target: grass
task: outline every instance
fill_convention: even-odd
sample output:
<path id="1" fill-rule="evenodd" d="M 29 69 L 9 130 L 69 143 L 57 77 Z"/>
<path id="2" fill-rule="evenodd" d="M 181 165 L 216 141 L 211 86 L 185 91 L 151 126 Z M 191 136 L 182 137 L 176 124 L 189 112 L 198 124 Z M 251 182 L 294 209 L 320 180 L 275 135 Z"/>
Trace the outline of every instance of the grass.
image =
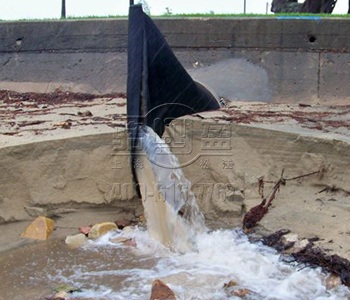
<path id="1" fill-rule="evenodd" d="M 173 14 L 153 15 L 150 17 L 155 18 L 191 18 L 195 17 L 210 18 L 214 17 L 217 18 L 230 18 L 228 17 L 237 18 L 251 17 L 264 18 L 287 17 L 303 17 L 301 18 L 310 17 L 315 17 L 338 18 L 350 18 L 350 14 L 324 14 L 290 13 L 268 14 L 218 14 L 206 13 L 202 14 L 198 13 L 192 14 Z M 125 15 L 109 15 L 107 16 L 82 16 L 84 17 L 76 16 L 68 16 L 66 20 L 77 20 L 100 19 L 112 18 L 117 19 L 124 19 L 128 17 Z M 8 20 L 0 20 L 0 22 L 10 22 L 47 21 L 54 21 L 61 20 L 58 18 L 46 19 L 30 19 Z"/>

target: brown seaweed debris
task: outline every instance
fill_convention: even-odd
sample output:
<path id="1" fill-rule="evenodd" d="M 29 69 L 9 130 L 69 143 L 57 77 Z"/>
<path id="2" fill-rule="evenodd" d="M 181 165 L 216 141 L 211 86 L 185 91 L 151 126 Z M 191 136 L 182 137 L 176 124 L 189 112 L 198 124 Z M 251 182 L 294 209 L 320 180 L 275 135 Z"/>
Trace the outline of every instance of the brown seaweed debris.
<path id="1" fill-rule="evenodd" d="M 290 233 L 290 230 L 284 229 L 283 229 L 262 238 L 262 242 L 263 244 L 273 248 L 279 252 L 281 252 L 289 249 L 294 246 L 295 243 L 293 242 L 286 243 L 281 242 L 281 238 L 285 235 Z"/>
<path id="2" fill-rule="evenodd" d="M 287 181 L 291 181 L 310 176 L 316 174 L 321 173 L 318 171 L 299 176 L 291 178 L 283 178 L 284 170 L 283 170 L 280 178 L 275 184 L 269 196 L 264 198 L 260 204 L 250 209 L 245 215 L 243 221 L 243 228 L 245 232 L 247 232 L 258 224 L 268 212 L 269 208 L 272 204 L 272 203 L 275 198 L 277 193 L 282 185 L 285 185 Z M 259 182 L 259 193 L 263 196 L 263 188 L 265 182 L 260 177 Z"/>
<path id="3" fill-rule="evenodd" d="M 22 127 L 29 126 L 39 125 L 44 123 L 47 121 L 41 120 L 37 120 L 33 121 L 23 121 L 18 124 L 18 126 Z"/>
<path id="4" fill-rule="evenodd" d="M 304 264 L 310 267 L 321 267 L 323 270 L 339 275 L 343 284 L 350 287 L 350 261 L 337 255 L 330 255 L 326 253 L 321 249 L 317 247 L 312 247 L 314 245 L 310 244 L 300 251 L 291 255 L 295 260 L 295 261 L 299 263 Z"/>
<path id="5" fill-rule="evenodd" d="M 82 93 L 64 92 L 60 90 L 50 93 L 32 93 L 34 92 L 21 93 L 5 90 L 0 90 L 0 99 L 9 104 L 12 103 L 20 103 L 23 101 L 32 101 L 38 104 L 52 104 L 69 103 L 73 101 L 91 101 L 98 98 L 121 98 L 126 99 L 126 94 L 124 93 L 105 94 L 101 95 L 93 94 Z"/>

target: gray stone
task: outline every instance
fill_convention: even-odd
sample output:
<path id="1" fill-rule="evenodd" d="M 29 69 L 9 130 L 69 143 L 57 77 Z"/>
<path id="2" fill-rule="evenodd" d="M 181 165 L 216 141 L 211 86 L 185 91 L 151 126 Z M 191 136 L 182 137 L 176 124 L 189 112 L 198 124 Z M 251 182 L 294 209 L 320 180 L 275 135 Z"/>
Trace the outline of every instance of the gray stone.
<path id="1" fill-rule="evenodd" d="M 83 234 L 82 233 L 75 235 L 71 236 L 67 236 L 65 240 L 66 244 L 71 248 L 78 248 L 82 246 L 86 243 L 87 239 L 87 237 Z"/>

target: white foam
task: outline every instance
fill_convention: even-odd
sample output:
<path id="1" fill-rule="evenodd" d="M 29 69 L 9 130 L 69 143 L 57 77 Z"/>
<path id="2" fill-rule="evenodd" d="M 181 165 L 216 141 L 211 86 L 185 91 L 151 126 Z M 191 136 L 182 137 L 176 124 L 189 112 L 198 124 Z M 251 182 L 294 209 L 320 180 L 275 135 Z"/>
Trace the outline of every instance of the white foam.
<path id="1" fill-rule="evenodd" d="M 102 270 L 75 274 L 74 280 L 78 280 L 82 275 L 84 279 L 108 276 L 125 276 L 123 288 L 114 292 L 110 288 L 101 286 L 96 290 L 90 290 L 79 295 L 79 297 L 103 297 L 109 299 L 145 299 L 149 297 L 152 283 L 155 279 L 163 279 L 175 292 L 178 300 L 196 299 L 209 300 L 236 299 L 226 294 L 223 284 L 233 279 L 239 283 L 238 288 L 246 288 L 252 291 L 250 299 L 301 300 L 344 299 L 349 292 L 346 287 L 340 286 L 328 292 L 323 284 L 325 276 L 320 269 L 303 268 L 284 263 L 276 252 L 260 244 L 251 244 L 240 230 L 221 230 L 199 234 L 196 239 L 197 251 L 180 254 L 171 251 L 149 237 L 147 232 L 137 228 L 132 235 L 137 244 L 136 248 L 125 247 L 125 251 L 133 251 L 135 257 L 131 269 Z M 109 247 L 121 247 L 111 243 L 105 238 L 90 243 L 98 249 Z M 154 258 L 154 264 L 147 268 L 143 268 L 143 261 L 150 258 Z M 109 234 L 108 238 L 120 235 L 120 232 Z M 93 250 L 88 247 L 86 251 Z"/>

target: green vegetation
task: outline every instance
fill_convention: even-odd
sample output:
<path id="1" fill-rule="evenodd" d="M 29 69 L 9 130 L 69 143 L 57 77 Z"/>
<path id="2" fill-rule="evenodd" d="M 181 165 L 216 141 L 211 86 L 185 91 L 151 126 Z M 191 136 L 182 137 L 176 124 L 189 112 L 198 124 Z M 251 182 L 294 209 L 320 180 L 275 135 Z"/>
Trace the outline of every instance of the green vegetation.
<path id="1" fill-rule="evenodd" d="M 350 14 L 313 14 L 291 13 L 267 14 L 215 14 L 211 13 L 201 14 L 200 13 L 196 14 L 177 14 L 168 13 L 161 15 L 152 15 L 152 18 L 194 18 L 192 17 L 201 18 L 199 17 L 206 18 L 213 18 L 211 17 L 220 18 L 239 18 L 250 17 L 264 18 L 287 17 L 314 17 L 337 18 L 350 18 Z M 127 18 L 127 16 L 119 15 L 109 15 L 107 16 L 86 16 L 82 17 L 76 16 L 68 16 L 67 19 L 70 20 L 101 19 L 111 18 L 120 19 Z M 61 19 L 24 19 L 7 21 L 5 20 L 0 20 L 0 22 L 16 22 L 39 21 L 56 21 Z"/>
<path id="2" fill-rule="evenodd" d="M 161 17 L 220 17 L 237 17 L 241 18 L 248 17 L 269 18 L 279 17 L 283 16 L 284 17 L 318 17 L 339 18 L 350 18 L 350 14 L 319 14 L 297 13 L 289 13 L 267 14 L 212 14 L 214 13 L 201 14 L 197 13 L 199 14 L 169 14 L 171 15 L 166 14 L 158 16 L 151 16 L 156 18 Z"/>

